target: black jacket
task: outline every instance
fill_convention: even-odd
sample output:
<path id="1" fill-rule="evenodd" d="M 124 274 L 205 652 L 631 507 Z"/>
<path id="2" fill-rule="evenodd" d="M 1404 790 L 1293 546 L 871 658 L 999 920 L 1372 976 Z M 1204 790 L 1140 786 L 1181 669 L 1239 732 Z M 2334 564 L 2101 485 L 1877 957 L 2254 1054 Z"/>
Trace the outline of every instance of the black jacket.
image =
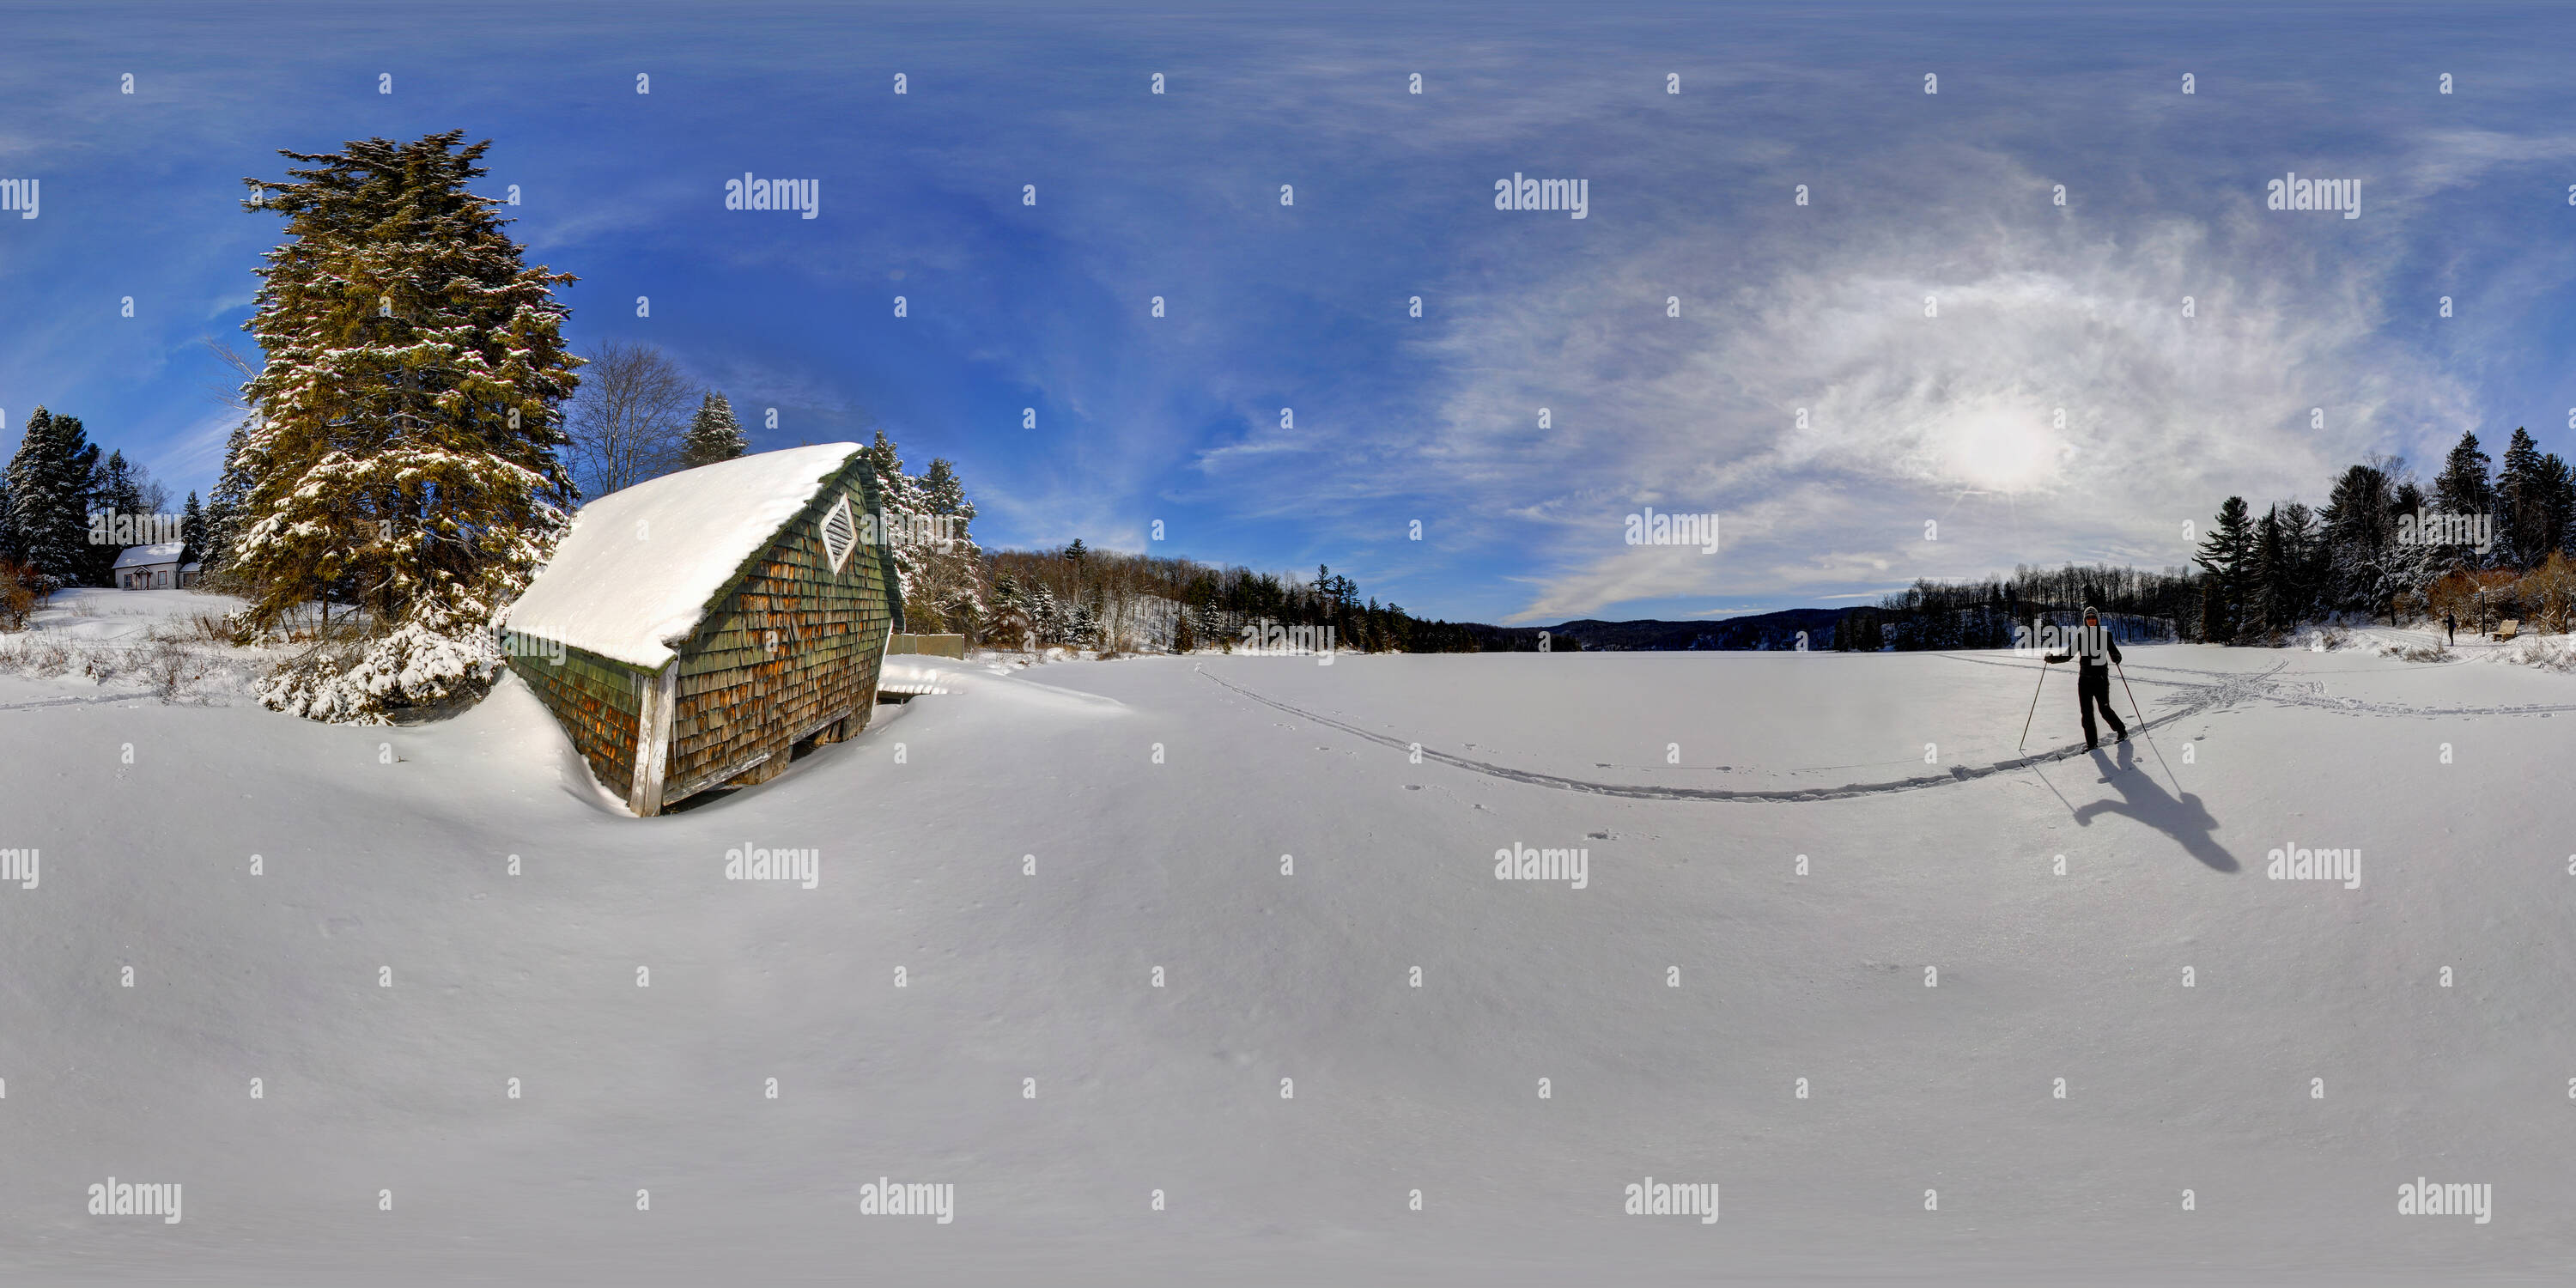
<path id="1" fill-rule="evenodd" d="M 2082 671 L 2087 674 L 2106 671 L 2110 664 L 2123 662 L 2124 658 L 2106 627 L 2096 626 L 2077 628 L 2074 641 L 2067 653 L 2045 655 L 2045 661 L 2053 664 L 2081 658 Z"/>

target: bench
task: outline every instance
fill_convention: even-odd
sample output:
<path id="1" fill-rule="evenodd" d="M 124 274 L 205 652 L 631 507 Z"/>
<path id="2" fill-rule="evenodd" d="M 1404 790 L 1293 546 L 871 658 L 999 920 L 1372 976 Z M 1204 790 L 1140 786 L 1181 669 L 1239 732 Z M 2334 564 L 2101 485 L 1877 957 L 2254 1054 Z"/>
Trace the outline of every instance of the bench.
<path id="1" fill-rule="evenodd" d="M 2518 636 L 2520 623 L 2518 619 L 2505 619 L 2493 636 L 2494 640 L 2498 642 L 2504 642 L 2513 640 Z"/>

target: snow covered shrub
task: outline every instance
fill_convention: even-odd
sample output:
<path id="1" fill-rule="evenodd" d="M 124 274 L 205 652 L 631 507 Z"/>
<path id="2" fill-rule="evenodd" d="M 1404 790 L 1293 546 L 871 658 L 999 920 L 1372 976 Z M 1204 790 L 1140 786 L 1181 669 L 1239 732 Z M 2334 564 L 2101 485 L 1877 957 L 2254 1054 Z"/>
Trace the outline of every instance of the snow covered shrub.
<path id="1" fill-rule="evenodd" d="M 166 701 L 174 699 L 206 675 L 208 666 L 190 647 L 178 642 L 163 638 L 143 657 L 141 669 L 156 695 Z"/>
<path id="2" fill-rule="evenodd" d="M 0 631 L 17 631 L 25 628 L 39 598 L 36 571 L 31 567 L 0 559 Z"/>
<path id="3" fill-rule="evenodd" d="M 2550 633 L 2565 633 L 2576 620 L 2576 564 L 2571 564 L 2563 552 L 2553 551 L 2539 567 L 2525 574 L 2517 588 L 2517 599 L 2532 613 L 2539 628 Z"/>
<path id="4" fill-rule="evenodd" d="M 2377 651 L 2379 655 L 2409 662 L 2440 662 L 2456 660 L 2447 648 L 2439 642 L 2423 643 L 2408 641 L 2393 641 L 2379 645 Z"/>
<path id="5" fill-rule="evenodd" d="M 2526 634 L 2488 653 L 2481 660 L 2532 666 L 2541 669 L 2565 673 L 2576 673 L 2576 637 L 2564 634 L 2550 635 Z"/>
<path id="6" fill-rule="evenodd" d="M 0 671 L 12 671 L 38 678 L 52 678 L 62 675 L 70 666 L 70 654 L 59 644 L 38 634 L 0 643 Z"/>
<path id="7" fill-rule="evenodd" d="M 407 623 L 385 634 L 361 641 L 321 643 L 279 665 L 261 696 L 264 706 L 321 721 L 373 724 L 393 723 L 398 715 L 470 703 L 487 693 L 503 667 L 503 658 L 489 632 L 477 630 L 445 635 L 419 623 Z"/>

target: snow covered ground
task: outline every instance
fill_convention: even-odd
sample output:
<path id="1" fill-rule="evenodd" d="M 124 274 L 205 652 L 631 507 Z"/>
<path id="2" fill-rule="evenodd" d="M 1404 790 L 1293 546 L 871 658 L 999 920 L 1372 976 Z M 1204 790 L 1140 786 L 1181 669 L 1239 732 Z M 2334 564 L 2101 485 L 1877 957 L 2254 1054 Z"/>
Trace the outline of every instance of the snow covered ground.
<path id="1" fill-rule="evenodd" d="M 0 679 L 0 848 L 40 851 L 39 880 L 0 888 L 0 1283 L 157 1278 L 222 1282 L 1653 1283 L 1772 1281 L 2425 1283 L 2561 1277 L 2576 1249 L 2575 803 L 2565 785 L 2576 679 L 2537 667 L 2406 664 L 2358 646 L 2324 653 L 2161 646 L 2126 650 L 2155 741 L 2092 757 L 2075 748 L 2072 670 L 2050 673 L 2025 761 L 2015 750 L 2035 672 L 2010 654 L 1669 654 L 1137 659 L 1010 668 L 909 658 L 942 686 L 772 781 L 655 821 L 619 814 L 516 680 L 456 720 L 402 729 L 328 727 L 217 699 L 170 703 L 78 677 Z M 182 1183 L 185 1219 L 88 1216 L 88 1185 Z M 1627 1185 L 1717 1183 L 1721 1219 L 1623 1214 Z M 2399 1215 L 2400 1184 L 2488 1184 L 2493 1218 Z M 860 1215 L 867 1183 L 952 1184 L 953 1218 Z M 726 880 L 728 850 L 818 851 L 816 883 Z M 2268 850 L 2359 850 L 2358 883 L 2268 878 Z M 1496 879 L 1495 851 L 1582 849 L 1584 882 Z"/>

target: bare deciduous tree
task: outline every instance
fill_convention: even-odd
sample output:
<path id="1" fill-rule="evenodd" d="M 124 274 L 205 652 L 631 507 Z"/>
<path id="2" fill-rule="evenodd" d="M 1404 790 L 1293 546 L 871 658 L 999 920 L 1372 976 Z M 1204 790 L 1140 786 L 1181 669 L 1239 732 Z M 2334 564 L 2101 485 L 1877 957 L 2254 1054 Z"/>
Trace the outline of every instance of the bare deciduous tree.
<path id="1" fill-rule="evenodd" d="M 579 390 L 566 415 L 567 462 L 585 498 L 604 496 L 677 468 L 682 440 L 701 391 L 686 380 L 676 364 L 657 347 L 647 344 L 607 341 L 590 350 Z"/>

